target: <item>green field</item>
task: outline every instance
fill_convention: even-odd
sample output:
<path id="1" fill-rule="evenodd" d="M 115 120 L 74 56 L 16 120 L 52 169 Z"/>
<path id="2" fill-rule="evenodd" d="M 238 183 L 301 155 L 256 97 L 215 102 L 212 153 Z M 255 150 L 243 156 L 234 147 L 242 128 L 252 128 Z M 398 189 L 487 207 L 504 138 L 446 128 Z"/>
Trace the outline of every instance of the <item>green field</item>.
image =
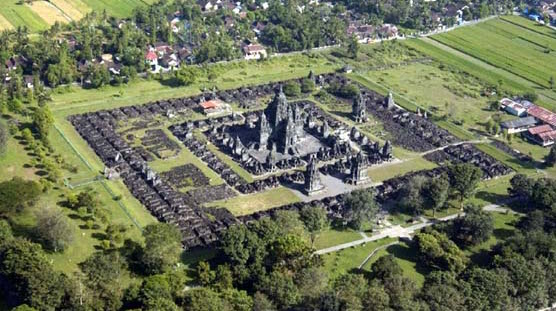
<path id="1" fill-rule="evenodd" d="M 16 4 L 20 1 L 16 0 L 4 0 L 0 6 L 0 14 L 15 28 L 22 26 L 27 26 L 31 32 L 36 32 L 44 30 L 48 28 L 48 24 L 35 13 L 31 9 L 29 6 L 26 5 Z"/>
<path id="2" fill-rule="evenodd" d="M 520 16 L 508 15 L 506 16 L 501 16 L 500 19 L 510 23 L 512 23 L 525 28 L 532 31 L 536 32 L 556 38 L 556 31 L 552 28 L 546 26 Z"/>
<path id="3" fill-rule="evenodd" d="M 556 39 L 501 20 L 497 19 L 484 22 L 473 26 L 465 27 L 446 33 L 434 36 L 432 38 L 455 49 L 463 52 L 495 66 L 513 73 L 544 87 L 549 87 L 549 78 L 556 75 L 556 67 L 546 65 L 556 63 Z"/>

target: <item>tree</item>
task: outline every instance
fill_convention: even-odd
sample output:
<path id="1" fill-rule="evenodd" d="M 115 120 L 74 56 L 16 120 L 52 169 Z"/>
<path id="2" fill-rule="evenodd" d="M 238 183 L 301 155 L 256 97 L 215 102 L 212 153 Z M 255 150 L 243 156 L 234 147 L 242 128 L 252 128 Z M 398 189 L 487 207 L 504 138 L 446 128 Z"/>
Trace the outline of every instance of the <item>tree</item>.
<path id="1" fill-rule="evenodd" d="M 463 294 L 458 281 L 453 273 L 442 271 L 433 271 L 427 275 L 421 294 L 422 299 L 426 301 L 431 311 L 465 311 L 465 298 Z"/>
<path id="2" fill-rule="evenodd" d="M 450 179 L 450 183 L 455 192 L 458 194 L 460 203 L 463 207 L 463 202 L 465 198 L 471 195 L 475 190 L 477 186 L 483 175 L 481 169 L 473 165 L 468 163 L 460 164 L 451 165 L 448 169 L 448 174 Z"/>
<path id="3" fill-rule="evenodd" d="M 300 301 L 300 295 L 292 277 L 291 273 L 284 273 L 278 270 L 276 270 L 263 278 L 261 283 L 255 288 L 261 292 L 264 293 L 282 309 L 287 309 Z"/>
<path id="4" fill-rule="evenodd" d="M 0 157 L 6 150 L 9 137 L 8 129 L 4 121 L 0 120 Z"/>
<path id="5" fill-rule="evenodd" d="M 474 268 L 466 274 L 467 285 L 463 293 L 466 298 L 465 304 L 466 306 L 466 310 L 497 310 L 495 311 L 509 310 L 510 302 L 507 289 L 508 283 L 507 276 L 503 273 L 499 273 L 502 271 L 489 270 L 478 268 Z"/>
<path id="6" fill-rule="evenodd" d="M 165 272 L 173 266 L 178 263 L 182 251 L 181 238 L 181 234 L 177 228 L 170 224 L 162 223 L 150 224 L 144 229 L 143 234 L 145 241 L 145 246 L 142 252 L 141 262 L 146 272 L 150 274 L 155 274 Z"/>
<path id="7" fill-rule="evenodd" d="M 19 177 L 15 177 L 8 181 L 0 182 L 0 214 L 8 214 L 13 213 L 34 205 L 42 192 L 40 184 L 34 181 L 26 181 Z"/>
<path id="8" fill-rule="evenodd" d="M 329 225 L 329 223 L 326 212 L 322 207 L 313 206 L 301 210 L 300 215 L 303 222 L 307 230 L 310 234 L 311 246 L 314 246 L 314 242 L 320 232 L 326 229 Z"/>
<path id="9" fill-rule="evenodd" d="M 33 123 L 36 130 L 40 138 L 45 142 L 48 140 L 48 134 L 51 127 L 54 121 L 51 113 L 47 105 L 37 108 L 33 115 Z"/>
<path id="10" fill-rule="evenodd" d="M 45 247 L 55 252 L 64 251 L 73 240 L 73 231 L 70 225 L 67 217 L 59 208 L 53 207 L 44 207 L 39 209 L 36 213 L 37 224 L 35 230 L 37 235 L 40 239 Z"/>
<path id="11" fill-rule="evenodd" d="M 548 154 L 545 158 L 545 164 L 548 166 L 553 167 L 556 163 L 556 145 L 552 145 Z"/>
<path id="12" fill-rule="evenodd" d="M 437 210 L 443 207 L 447 201 L 450 188 L 450 182 L 445 174 L 435 178 L 430 178 L 425 185 L 424 190 L 424 200 L 426 206 L 432 208 L 434 217 Z"/>
<path id="13" fill-rule="evenodd" d="M 351 59 L 356 59 L 358 55 L 360 48 L 360 46 L 357 37 L 353 35 L 348 39 L 347 46 L 347 53 L 348 57 L 353 58 Z"/>
<path id="14" fill-rule="evenodd" d="M 85 277 L 84 282 L 93 297 L 91 301 L 93 308 L 99 310 L 116 310 L 120 308 L 122 304 L 123 290 L 123 279 L 127 274 L 127 263 L 123 257 L 117 251 L 111 251 L 106 253 L 102 252 L 97 252 L 93 254 L 82 263 L 80 264 L 80 268 Z"/>
<path id="15" fill-rule="evenodd" d="M 313 92 L 315 88 L 315 84 L 314 81 L 308 78 L 304 78 L 301 83 L 301 91 L 304 93 L 309 93 Z"/>
<path id="16" fill-rule="evenodd" d="M 463 217 L 456 218 L 453 223 L 453 238 L 462 245 L 474 245 L 486 241 L 493 234 L 493 217 L 487 212 L 483 211 L 481 207 L 470 205 L 464 209 L 465 213 Z"/>
<path id="17" fill-rule="evenodd" d="M 380 257 L 377 261 L 372 264 L 371 269 L 374 277 L 379 279 L 384 280 L 397 276 L 402 275 L 403 271 L 399 264 L 395 261 L 395 257 L 390 254 L 385 256 Z"/>
<path id="18" fill-rule="evenodd" d="M 424 188 L 427 181 L 426 177 L 422 176 L 414 176 L 400 189 L 399 198 L 399 204 L 405 212 L 415 215 L 419 215 L 423 213 L 424 207 L 424 197 L 422 194 Z"/>
<path id="19" fill-rule="evenodd" d="M 363 299 L 363 311 L 386 311 L 393 310 L 389 308 L 390 302 L 390 298 L 383 285 L 378 282 L 371 282 L 367 292 Z"/>
<path id="20" fill-rule="evenodd" d="M 374 218 L 378 211 L 378 204 L 376 203 L 375 194 L 374 190 L 370 189 L 363 190 L 358 190 L 354 191 L 347 195 L 345 201 L 345 205 L 347 209 L 346 218 L 349 226 L 355 229 L 359 230 L 364 222 L 368 221 Z"/>
<path id="21" fill-rule="evenodd" d="M 211 289 L 202 287 L 189 290 L 185 293 L 184 302 L 184 310 L 195 311 L 226 311 L 225 305 L 223 301 L 217 293 Z"/>
<path id="22" fill-rule="evenodd" d="M 260 292 L 256 292 L 254 295 L 253 300 L 253 311 L 274 311 L 277 309 L 276 308 L 266 295 Z"/>
<path id="23" fill-rule="evenodd" d="M 299 84 L 293 81 L 289 81 L 284 85 L 283 90 L 286 95 L 290 97 L 294 97 L 299 96 L 301 92 L 301 88 Z"/>
<path id="24" fill-rule="evenodd" d="M 179 85 L 186 86 L 190 85 L 196 82 L 200 75 L 199 69 L 193 66 L 188 66 L 182 65 L 179 70 L 175 71 L 175 78 Z"/>
<path id="25" fill-rule="evenodd" d="M 91 87 L 96 88 L 97 88 L 101 87 L 110 83 L 110 73 L 106 67 L 101 65 L 91 65 L 87 68 L 86 77 L 90 82 Z"/>
<path id="26" fill-rule="evenodd" d="M 41 310 L 53 310 L 59 307 L 65 292 L 65 286 L 64 277 L 59 273 L 54 270 L 45 255 L 40 245 L 31 242 L 23 239 L 15 238 L 0 244 L 0 278 L 4 284 L 10 284 L 8 288 L 3 287 L 0 292 L 7 302 L 14 305 L 26 304 L 34 308 Z"/>
<path id="27" fill-rule="evenodd" d="M 468 259 L 462 251 L 444 234 L 434 230 L 432 230 L 428 233 L 418 233 L 415 235 L 415 239 L 420 258 L 430 267 L 435 269 L 446 270 L 458 273 L 464 269 L 467 263 Z"/>

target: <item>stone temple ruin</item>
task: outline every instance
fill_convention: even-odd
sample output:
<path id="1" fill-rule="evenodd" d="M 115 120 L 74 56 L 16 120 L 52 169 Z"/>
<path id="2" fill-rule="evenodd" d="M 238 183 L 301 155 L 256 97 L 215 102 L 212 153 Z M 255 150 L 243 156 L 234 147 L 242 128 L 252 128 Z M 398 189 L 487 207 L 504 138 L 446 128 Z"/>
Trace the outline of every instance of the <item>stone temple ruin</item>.
<path id="1" fill-rule="evenodd" d="M 221 233 L 233 224 L 248 222 L 270 214 L 279 209 L 300 209 L 309 204 L 324 207 L 331 218 L 341 219 L 346 212 L 342 203 L 345 195 L 327 197 L 308 203 L 298 203 L 237 218 L 227 210 L 220 208 L 206 208 L 204 204 L 224 199 L 263 191 L 281 186 L 294 187 L 309 196 L 327 192 L 325 178 L 334 177 L 347 184 L 367 187 L 374 186 L 368 175 L 368 168 L 393 160 L 392 143 L 388 140 L 382 145 L 372 140 L 357 127 L 351 127 L 328 114 L 310 101 L 288 102 L 279 83 L 225 90 L 190 97 L 69 116 L 69 120 L 105 164 L 105 174 L 110 179 L 120 178 L 136 198 L 159 220 L 176 225 L 182 233 L 184 247 L 189 248 L 209 245 L 217 241 Z M 392 134 L 394 144 L 416 151 L 425 151 L 446 146 L 442 151 L 431 153 L 430 158 L 442 167 L 390 179 L 376 187 L 380 200 L 386 200 L 396 192 L 410 176 L 417 174 L 436 176 L 442 172 L 445 162 L 467 162 L 481 167 L 486 179 L 509 173 L 510 169 L 472 146 L 464 145 L 451 146 L 457 139 L 425 118 L 397 107 L 392 96 L 384 97 L 361 86 L 361 95 L 353 100 L 353 120 L 364 123 L 370 114 L 382 123 L 385 130 Z M 179 165 L 166 172 L 158 172 L 151 168 L 150 161 L 170 159 L 184 147 L 225 182 L 214 187 L 200 169 L 191 164 Z M 217 98 L 229 103 L 234 102 L 248 110 L 244 113 L 198 120 L 187 118 L 203 98 Z M 332 83 L 347 83 L 346 78 L 335 74 L 312 76 L 318 88 L 323 88 Z M 210 144 L 229 157 L 247 172 L 256 178 L 251 183 L 245 180 L 214 150 Z M 161 129 L 160 119 L 168 115 L 168 111 L 172 112 L 172 124 L 167 130 L 184 145 L 180 146 Z M 147 129 L 151 123 L 156 129 L 145 131 L 143 138 L 137 139 L 130 129 L 129 124 L 136 130 Z M 274 98 L 264 110 L 257 110 L 259 106 L 251 104 L 270 96 Z M 133 145 L 138 140 L 141 145 Z"/>

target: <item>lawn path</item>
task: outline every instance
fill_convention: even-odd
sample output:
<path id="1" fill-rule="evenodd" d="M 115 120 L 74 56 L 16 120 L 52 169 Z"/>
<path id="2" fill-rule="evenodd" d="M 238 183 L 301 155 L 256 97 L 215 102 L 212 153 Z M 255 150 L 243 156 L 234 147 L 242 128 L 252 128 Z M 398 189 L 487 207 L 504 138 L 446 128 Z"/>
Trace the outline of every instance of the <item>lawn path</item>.
<path id="1" fill-rule="evenodd" d="M 371 259 L 374 254 L 381 250 L 396 244 L 399 244 L 399 241 L 395 241 L 395 242 L 390 243 L 379 247 L 374 249 L 364 260 L 358 267 L 359 270 L 361 270 L 364 265 Z"/>

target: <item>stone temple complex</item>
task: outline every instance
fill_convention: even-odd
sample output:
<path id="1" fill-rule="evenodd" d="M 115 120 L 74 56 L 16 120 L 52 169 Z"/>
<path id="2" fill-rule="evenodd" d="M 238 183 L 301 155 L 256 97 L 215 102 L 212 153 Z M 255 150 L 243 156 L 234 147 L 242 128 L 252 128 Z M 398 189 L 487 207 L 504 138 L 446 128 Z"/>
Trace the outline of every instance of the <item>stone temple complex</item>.
<path id="1" fill-rule="evenodd" d="M 279 153 L 293 155 L 298 153 L 295 146 L 305 134 L 304 129 L 304 119 L 302 111 L 297 104 L 289 105 L 286 97 L 281 86 L 279 91 L 267 108 L 261 114 L 257 125 L 258 135 L 258 150 L 268 150 L 275 144 Z"/>

